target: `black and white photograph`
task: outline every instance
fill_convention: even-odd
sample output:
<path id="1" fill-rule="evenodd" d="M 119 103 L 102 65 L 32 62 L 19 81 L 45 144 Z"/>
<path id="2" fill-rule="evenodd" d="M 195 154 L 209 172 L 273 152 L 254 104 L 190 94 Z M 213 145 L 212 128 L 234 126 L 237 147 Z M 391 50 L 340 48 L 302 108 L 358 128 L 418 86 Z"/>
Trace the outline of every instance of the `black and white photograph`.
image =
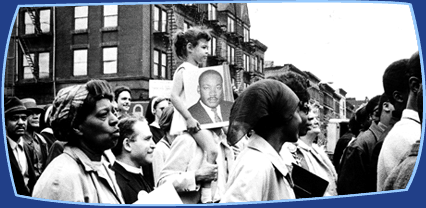
<path id="1" fill-rule="evenodd" d="M 423 109 L 422 54 L 413 7 L 410 3 L 322 2 L 261 2 L 227 3 L 206 2 L 158 4 L 144 3 L 29 5 L 19 7 L 11 25 L 4 71 L 4 142 L 13 187 L 4 187 L 16 195 L 64 202 L 114 204 L 223 204 L 243 202 L 298 201 L 309 199 L 331 199 L 342 196 L 409 189 L 417 166 L 422 137 Z"/>

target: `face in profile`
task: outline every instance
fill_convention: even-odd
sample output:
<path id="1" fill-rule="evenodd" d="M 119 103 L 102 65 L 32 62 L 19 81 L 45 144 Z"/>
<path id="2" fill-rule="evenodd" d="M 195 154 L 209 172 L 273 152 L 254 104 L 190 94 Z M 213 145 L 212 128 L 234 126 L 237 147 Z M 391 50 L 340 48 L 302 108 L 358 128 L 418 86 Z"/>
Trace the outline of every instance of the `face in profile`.
<path id="1" fill-rule="evenodd" d="M 308 133 L 310 133 L 319 134 L 321 130 L 320 129 L 320 123 L 318 117 L 318 115 L 316 114 L 311 110 L 308 115 L 308 120 L 307 124 L 308 128 Z"/>
<path id="2" fill-rule="evenodd" d="M 305 136 L 308 130 L 308 118 L 309 108 L 310 110 L 308 103 L 302 103 L 302 101 L 299 105 L 299 116 L 300 116 L 302 121 L 300 126 L 299 129 L 299 136 Z"/>
<path id="3" fill-rule="evenodd" d="M 283 133 L 287 140 L 286 142 L 295 142 L 298 140 L 299 136 L 299 129 L 302 123 L 302 118 L 300 117 L 299 108 L 299 106 L 285 125 L 285 126 L 283 129 Z"/>
<path id="4" fill-rule="evenodd" d="M 206 62 L 207 58 L 209 54 L 208 41 L 204 39 L 199 39 L 198 42 L 197 46 L 194 47 L 193 52 L 193 56 L 195 61 L 199 64 Z"/>
<path id="5" fill-rule="evenodd" d="M 129 141 L 129 145 L 131 148 L 131 159 L 141 166 L 151 164 L 153 159 L 153 153 L 155 148 L 155 144 L 152 138 L 152 134 L 150 131 L 147 121 L 138 121 L 133 125 L 134 134 L 133 138 Z"/>
<path id="6" fill-rule="evenodd" d="M 117 103 L 119 111 L 121 111 L 128 112 L 130 108 L 131 100 L 131 96 L 129 92 L 128 91 L 124 91 L 120 93 L 117 99 Z"/>
<path id="7" fill-rule="evenodd" d="M 82 143 L 96 152 L 102 152 L 113 147 L 117 144 L 119 135 L 118 120 L 114 113 L 113 105 L 109 99 L 104 98 L 96 102 L 95 108 L 92 111 L 86 118 L 78 127 L 78 134 L 82 136 Z"/>
<path id="8" fill-rule="evenodd" d="M 218 74 L 209 73 L 201 77 L 198 89 L 200 96 L 201 101 L 207 106 L 211 108 L 215 108 L 219 105 L 222 100 L 223 96 L 223 88 L 222 81 L 223 83 L 221 76 Z"/>

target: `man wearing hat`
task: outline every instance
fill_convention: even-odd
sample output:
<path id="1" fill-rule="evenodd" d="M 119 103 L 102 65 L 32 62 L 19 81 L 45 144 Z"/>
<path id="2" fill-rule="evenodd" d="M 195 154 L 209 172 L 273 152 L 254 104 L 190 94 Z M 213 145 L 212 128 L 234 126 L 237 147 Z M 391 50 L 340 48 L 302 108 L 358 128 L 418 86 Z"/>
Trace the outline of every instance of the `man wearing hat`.
<path id="1" fill-rule="evenodd" d="M 34 168 L 37 179 L 41 174 L 45 168 L 45 164 L 48 154 L 48 150 L 47 143 L 45 139 L 42 135 L 38 133 L 40 126 L 40 116 L 43 111 L 43 109 L 37 106 L 36 101 L 32 98 L 25 98 L 20 100 L 29 112 L 27 124 L 27 130 L 23 137 L 25 142 L 33 149 L 35 154 L 34 157 Z"/>
<path id="2" fill-rule="evenodd" d="M 4 100 L 5 127 L 6 131 L 8 151 L 11 170 L 13 175 L 16 192 L 21 195 L 31 196 L 32 189 L 36 181 L 36 177 L 33 166 L 33 151 L 22 138 L 26 131 L 27 125 L 27 120 L 30 113 L 19 99 L 15 97 L 9 97 Z"/>

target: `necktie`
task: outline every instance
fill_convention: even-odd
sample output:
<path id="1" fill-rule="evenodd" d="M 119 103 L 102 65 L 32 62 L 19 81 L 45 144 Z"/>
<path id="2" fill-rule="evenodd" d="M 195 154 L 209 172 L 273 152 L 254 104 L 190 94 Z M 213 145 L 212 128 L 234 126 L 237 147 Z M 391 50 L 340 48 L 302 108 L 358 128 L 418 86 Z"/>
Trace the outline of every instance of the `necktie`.
<path id="1" fill-rule="evenodd" d="M 217 112 L 217 108 L 212 108 L 211 110 L 213 111 L 214 115 L 215 123 L 222 122 L 222 121 Z"/>

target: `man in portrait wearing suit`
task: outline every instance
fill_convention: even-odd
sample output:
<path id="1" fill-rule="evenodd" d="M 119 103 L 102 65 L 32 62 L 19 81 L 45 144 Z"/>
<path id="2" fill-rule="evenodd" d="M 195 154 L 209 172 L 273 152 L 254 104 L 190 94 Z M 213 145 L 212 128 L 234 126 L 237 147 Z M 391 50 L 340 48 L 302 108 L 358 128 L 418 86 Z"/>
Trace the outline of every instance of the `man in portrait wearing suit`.
<path id="1" fill-rule="evenodd" d="M 153 154 L 155 146 L 147 121 L 143 118 L 138 118 L 130 116 L 119 121 L 120 135 L 117 145 L 112 150 L 117 159 L 111 169 L 115 171 L 117 183 L 120 188 L 123 197 L 126 204 L 131 204 L 137 201 L 139 192 L 142 191 L 151 192 L 155 188 L 150 184 L 149 184 L 147 179 L 143 172 L 141 167 L 151 164 L 153 159 Z"/>
<path id="2" fill-rule="evenodd" d="M 5 127 L 6 131 L 8 151 L 10 164 L 11 169 L 17 193 L 21 195 L 30 196 L 34 185 L 36 181 L 36 177 L 33 165 L 33 159 L 34 153 L 30 147 L 24 142 L 23 136 L 26 132 L 28 116 L 30 113 L 19 99 L 15 97 L 9 97 L 4 100 Z"/>
<path id="3" fill-rule="evenodd" d="M 220 73 L 214 70 L 205 70 L 199 77 L 198 82 L 199 84 L 197 90 L 200 95 L 200 100 L 195 104 L 188 109 L 188 110 L 197 121 L 201 124 L 215 123 L 225 121 L 229 121 L 230 111 L 233 103 L 228 101 L 223 100 L 223 79 Z"/>

